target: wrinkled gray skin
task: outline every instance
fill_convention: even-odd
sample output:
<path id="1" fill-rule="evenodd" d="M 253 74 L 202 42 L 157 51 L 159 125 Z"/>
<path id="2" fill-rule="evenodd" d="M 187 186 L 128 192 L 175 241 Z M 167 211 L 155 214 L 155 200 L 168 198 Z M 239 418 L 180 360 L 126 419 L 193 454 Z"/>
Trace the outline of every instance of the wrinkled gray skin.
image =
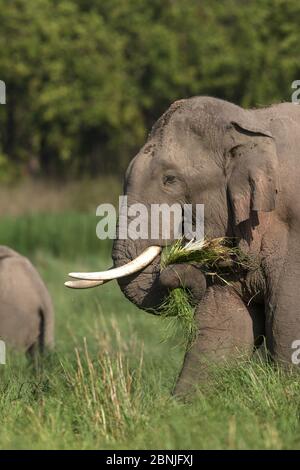
<path id="1" fill-rule="evenodd" d="M 43 351 L 45 347 L 52 348 L 54 341 L 54 316 L 52 304 L 50 296 L 44 284 L 39 275 L 28 259 L 9 248 L 5 246 L 0 246 L 0 339 L 5 341 L 9 345 L 17 349 L 34 355 L 37 351 Z"/>
<path id="2" fill-rule="evenodd" d="M 143 310 L 158 304 L 169 289 L 177 286 L 175 270 L 183 277 L 183 271 L 189 269 L 185 276 L 185 285 L 193 290 L 197 302 L 196 319 L 198 326 L 198 337 L 192 349 L 187 352 L 175 390 L 179 394 L 187 392 L 206 376 L 205 360 L 220 361 L 242 353 L 252 355 L 254 345 L 264 334 L 269 353 L 274 360 L 290 364 L 293 351 L 291 347 L 293 341 L 300 338 L 300 167 L 300 106 L 284 103 L 266 108 L 245 110 L 235 105 L 218 99 L 206 97 L 196 97 L 175 102 L 154 126 L 147 142 L 130 164 L 125 177 L 125 190 L 129 205 L 138 201 L 146 204 L 184 202 L 205 204 L 205 235 L 213 237 L 225 236 L 236 237 L 236 243 L 244 250 L 256 258 L 261 269 L 238 276 L 234 279 L 234 287 L 220 286 L 208 281 L 197 267 L 174 266 L 159 273 L 159 257 L 141 273 L 120 281 L 120 287 L 128 298 Z M 116 266 L 123 264 L 135 257 L 148 245 L 165 245 L 165 240 L 132 241 L 115 240 L 112 256 Z"/>

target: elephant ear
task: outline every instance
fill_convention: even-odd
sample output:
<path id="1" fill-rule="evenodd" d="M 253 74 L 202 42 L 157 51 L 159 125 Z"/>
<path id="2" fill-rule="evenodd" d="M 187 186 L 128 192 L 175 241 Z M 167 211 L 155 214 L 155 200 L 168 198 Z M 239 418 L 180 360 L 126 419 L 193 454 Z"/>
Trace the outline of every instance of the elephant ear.
<path id="1" fill-rule="evenodd" d="M 275 210 L 276 199 L 276 195 L 278 191 L 278 160 L 276 150 L 275 142 L 270 131 L 259 126 L 249 118 L 232 121 L 230 127 L 230 144 L 229 159 L 227 168 L 228 186 L 228 190 L 236 225 L 250 218 L 251 211 L 258 211 L 269 212 Z"/>

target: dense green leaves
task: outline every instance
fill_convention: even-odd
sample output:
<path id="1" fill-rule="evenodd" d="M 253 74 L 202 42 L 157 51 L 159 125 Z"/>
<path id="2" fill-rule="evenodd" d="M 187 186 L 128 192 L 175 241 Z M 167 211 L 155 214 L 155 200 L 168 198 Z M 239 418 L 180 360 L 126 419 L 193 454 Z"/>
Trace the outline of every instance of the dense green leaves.
<path id="1" fill-rule="evenodd" d="M 258 106 L 291 99 L 291 82 L 300 78 L 300 32 L 299 28 L 300 4 L 297 0 L 256 0 L 251 2 L 238 0 L 151 0 L 25 0 L 0 0 L 0 78 L 7 84 L 7 105 L 0 105 L 0 171 L 4 174 L 23 168 L 72 175 L 110 171 L 121 172 L 144 140 L 151 125 L 169 104 L 176 99 L 199 94 L 207 94 L 224 98 L 246 106 Z"/>

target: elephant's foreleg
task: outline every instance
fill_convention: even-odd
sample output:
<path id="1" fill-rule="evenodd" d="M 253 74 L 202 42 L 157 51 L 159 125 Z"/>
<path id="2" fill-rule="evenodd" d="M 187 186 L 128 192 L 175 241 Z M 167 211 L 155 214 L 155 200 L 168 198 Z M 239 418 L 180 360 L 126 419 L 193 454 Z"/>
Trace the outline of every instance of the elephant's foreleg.
<path id="1" fill-rule="evenodd" d="M 274 360 L 287 364 L 298 364 L 297 356 L 295 357 L 297 346 L 299 351 L 300 337 L 300 249 L 296 250 L 294 248 L 289 250 L 289 255 L 280 274 L 280 277 L 276 286 L 270 290 L 270 296 L 269 301 L 266 307 L 266 332 L 267 346 L 270 353 Z M 290 246 L 297 247 L 299 236 L 298 235 Z"/>
<path id="2" fill-rule="evenodd" d="M 186 353 L 184 360 L 183 366 L 174 390 L 174 395 L 183 395 L 190 392 L 195 386 L 208 378 L 209 374 L 209 365 L 212 363 L 218 364 L 225 360 L 240 358 L 250 357 L 253 353 L 255 341 L 255 337 L 263 333 L 263 326 L 260 328 L 257 316 L 263 315 L 262 308 L 258 306 L 247 307 L 235 291 L 228 287 L 213 286 L 208 288 L 204 296 L 199 303 L 196 310 L 195 319 L 197 323 L 198 333 L 193 345 Z"/>

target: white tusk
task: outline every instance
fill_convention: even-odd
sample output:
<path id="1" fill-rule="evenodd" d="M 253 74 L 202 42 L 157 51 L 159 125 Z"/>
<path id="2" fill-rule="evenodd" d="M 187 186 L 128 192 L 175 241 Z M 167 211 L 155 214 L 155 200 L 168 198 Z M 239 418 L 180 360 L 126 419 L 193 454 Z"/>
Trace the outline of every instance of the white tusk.
<path id="1" fill-rule="evenodd" d="M 80 280 L 77 280 L 73 281 L 68 281 L 64 283 L 65 286 L 69 288 L 78 289 L 82 289 L 96 287 L 103 284 L 105 282 L 98 280 L 100 281 L 94 281 Z"/>
<path id="2" fill-rule="evenodd" d="M 161 251 L 161 247 L 157 246 L 150 246 L 136 258 L 128 263 L 122 266 L 105 271 L 101 272 L 97 272 L 83 273 L 75 272 L 69 273 L 69 276 L 75 278 L 84 280 L 88 280 L 99 281 L 111 280 L 123 277 L 133 274 L 141 270 L 147 266 L 159 255 Z"/>

